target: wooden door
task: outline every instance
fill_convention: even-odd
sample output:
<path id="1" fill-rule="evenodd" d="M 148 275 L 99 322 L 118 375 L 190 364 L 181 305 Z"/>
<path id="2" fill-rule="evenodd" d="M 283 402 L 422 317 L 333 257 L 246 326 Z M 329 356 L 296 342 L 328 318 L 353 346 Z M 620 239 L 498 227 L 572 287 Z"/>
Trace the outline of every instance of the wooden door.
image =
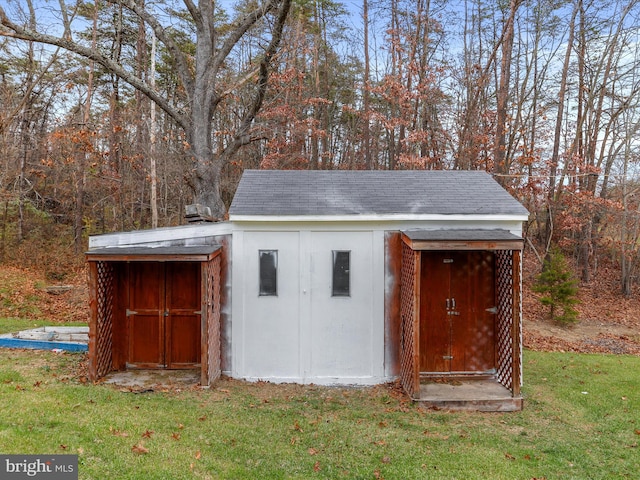
<path id="1" fill-rule="evenodd" d="M 149 262 L 136 262 L 130 264 L 129 282 L 129 306 L 127 310 L 129 339 L 128 358 L 127 366 L 137 368 L 188 368 L 197 366 L 200 362 L 201 345 L 200 340 L 200 265 L 195 262 L 175 262 L 171 263 Z"/>
<path id="2" fill-rule="evenodd" d="M 131 263 L 129 273 L 129 304 L 127 311 L 129 339 L 128 358 L 128 366 L 144 368 L 158 368 L 164 366 L 164 333 L 163 324 L 164 302 L 164 265 L 160 263 L 141 262 L 143 263 Z"/>
<path id="3" fill-rule="evenodd" d="M 166 321 L 165 325 L 166 339 L 165 351 L 167 368 L 189 368 L 200 364 L 201 340 L 201 289 L 200 264 L 193 262 L 176 262 L 167 264 L 166 273 Z"/>
<path id="4" fill-rule="evenodd" d="M 430 373 L 492 373 L 495 369 L 495 294 L 493 253 L 485 251 L 459 251 L 457 252 L 426 252 L 422 254 L 420 311 L 420 371 Z"/>

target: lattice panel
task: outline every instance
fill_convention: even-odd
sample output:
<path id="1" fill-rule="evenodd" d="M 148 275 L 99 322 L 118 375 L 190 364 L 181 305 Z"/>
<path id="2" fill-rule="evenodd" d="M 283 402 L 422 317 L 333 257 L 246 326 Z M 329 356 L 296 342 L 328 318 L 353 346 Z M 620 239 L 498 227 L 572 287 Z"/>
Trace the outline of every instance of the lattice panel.
<path id="1" fill-rule="evenodd" d="M 220 317 L 221 297 L 220 293 L 221 271 L 221 256 L 218 255 L 206 264 L 207 290 L 207 335 L 208 343 L 207 374 L 207 380 L 209 385 L 217 380 L 221 373 L 220 330 Z"/>
<path id="2" fill-rule="evenodd" d="M 498 381 L 507 388 L 513 391 L 513 380 L 514 376 L 513 365 L 513 358 L 515 353 L 513 339 L 513 333 L 514 321 L 513 314 L 514 310 L 513 259 L 513 255 L 511 250 L 496 251 L 496 272 L 497 306 L 498 310 L 497 315 L 497 334 L 496 338 L 498 363 L 497 374 Z"/>
<path id="3" fill-rule="evenodd" d="M 522 387 L 522 251 L 514 251 L 513 254 L 514 262 L 518 263 L 514 267 L 514 281 L 513 279 L 514 293 L 516 299 L 515 303 L 518 307 L 513 314 L 517 317 L 512 321 L 516 322 L 516 331 L 519 337 L 514 341 L 514 345 L 519 349 L 516 353 L 518 361 L 514 364 L 518 371 L 514 373 L 513 378 L 518 380 L 517 385 L 517 393 L 520 394 L 520 387 Z M 516 384 L 514 384 L 514 393 L 516 390 Z M 515 276 L 516 272 L 519 276 Z"/>
<path id="4" fill-rule="evenodd" d="M 96 277 L 96 302 L 97 306 L 96 329 L 96 343 L 95 362 L 97 379 L 102 377 L 112 370 L 112 359 L 113 337 L 115 278 L 114 267 L 112 262 L 96 262 L 97 279 Z"/>
<path id="5" fill-rule="evenodd" d="M 413 397 L 417 394 L 415 382 L 416 369 L 415 360 L 415 350 L 418 346 L 414 344 L 415 333 L 414 330 L 415 300 L 414 296 L 415 288 L 415 275 L 416 269 L 414 252 L 410 247 L 403 243 L 402 249 L 401 284 L 401 364 L 401 382 L 403 387 L 408 394 Z"/>

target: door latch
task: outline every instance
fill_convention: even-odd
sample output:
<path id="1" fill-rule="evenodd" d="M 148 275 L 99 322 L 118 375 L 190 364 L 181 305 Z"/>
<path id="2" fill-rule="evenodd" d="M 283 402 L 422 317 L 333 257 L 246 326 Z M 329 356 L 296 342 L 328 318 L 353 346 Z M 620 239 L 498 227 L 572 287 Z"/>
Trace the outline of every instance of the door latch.
<path id="1" fill-rule="evenodd" d="M 493 306 L 495 307 L 487 308 L 486 311 L 493 314 L 496 314 L 498 311 L 497 307 Z"/>

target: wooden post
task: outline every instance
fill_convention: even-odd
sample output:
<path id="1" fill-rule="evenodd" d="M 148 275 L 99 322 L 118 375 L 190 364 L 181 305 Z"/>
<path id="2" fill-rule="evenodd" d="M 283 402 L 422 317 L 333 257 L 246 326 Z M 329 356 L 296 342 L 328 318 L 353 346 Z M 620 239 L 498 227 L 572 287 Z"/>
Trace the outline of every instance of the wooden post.
<path id="1" fill-rule="evenodd" d="M 89 363 L 88 372 L 90 381 L 97 381 L 96 348 L 97 320 L 98 315 L 97 306 L 97 262 L 93 261 L 89 262 L 89 306 L 90 310 L 89 329 L 88 355 Z"/>

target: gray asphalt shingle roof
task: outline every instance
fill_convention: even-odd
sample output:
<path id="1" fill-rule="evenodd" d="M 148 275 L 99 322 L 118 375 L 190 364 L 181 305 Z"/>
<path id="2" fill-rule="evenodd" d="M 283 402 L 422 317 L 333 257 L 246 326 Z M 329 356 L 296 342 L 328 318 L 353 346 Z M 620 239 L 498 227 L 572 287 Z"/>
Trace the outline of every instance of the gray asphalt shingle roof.
<path id="1" fill-rule="evenodd" d="M 245 170 L 229 211 L 230 216 L 239 215 L 254 216 L 355 215 L 370 214 L 374 215 L 409 214 L 528 215 L 528 211 L 488 174 L 481 171 L 414 171 L 278 170 Z"/>

